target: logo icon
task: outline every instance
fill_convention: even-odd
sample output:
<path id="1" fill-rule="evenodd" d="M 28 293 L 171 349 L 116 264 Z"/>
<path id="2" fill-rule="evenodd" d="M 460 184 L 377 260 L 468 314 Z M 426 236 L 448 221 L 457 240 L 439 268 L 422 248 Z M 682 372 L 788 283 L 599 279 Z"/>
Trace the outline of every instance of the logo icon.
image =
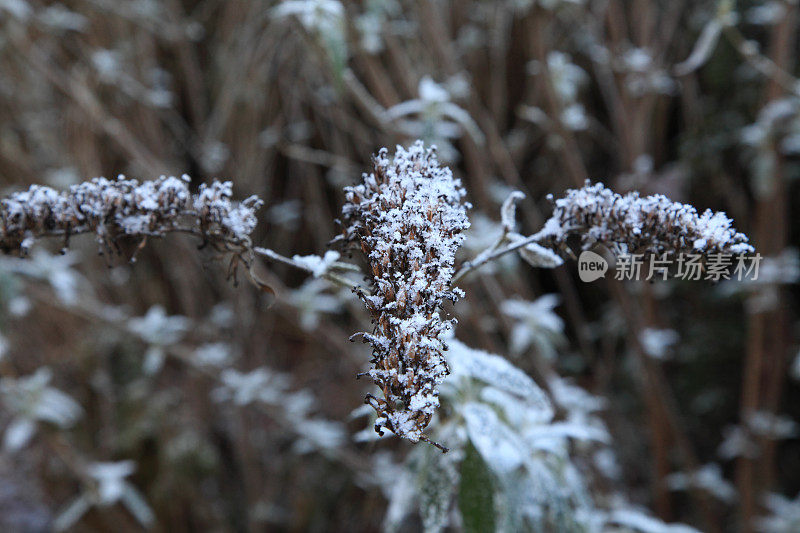
<path id="1" fill-rule="evenodd" d="M 595 252 L 589 251 L 583 251 L 578 258 L 578 267 L 580 280 L 587 283 L 595 281 L 600 278 L 604 278 L 609 266 L 605 258 Z"/>

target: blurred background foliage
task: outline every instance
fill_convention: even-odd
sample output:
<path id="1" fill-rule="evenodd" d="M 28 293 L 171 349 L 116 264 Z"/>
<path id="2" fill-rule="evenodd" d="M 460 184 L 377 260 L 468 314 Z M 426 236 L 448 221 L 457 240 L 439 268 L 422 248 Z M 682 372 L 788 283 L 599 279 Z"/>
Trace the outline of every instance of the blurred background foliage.
<path id="1" fill-rule="evenodd" d="M 354 379 L 368 365 L 369 350 L 346 340 L 369 321 L 353 295 L 279 264 L 263 264 L 261 275 L 277 291 L 275 298 L 226 279 L 225 267 L 193 240 L 177 236 L 147 245 L 133 265 L 97 255 L 91 239 L 77 239 L 66 257 L 40 246 L 29 260 L 3 259 L 0 265 L 0 313 L 4 449 L 0 457 L 0 522 L 4 531 L 76 530 L 359 531 L 398 528 L 584 530 L 582 496 L 608 511 L 599 528 L 666 532 L 660 520 L 685 522 L 705 531 L 800 531 L 800 448 L 795 421 L 800 415 L 800 361 L 797 354 L 798 204 L 800 97 L 796 1 L 578 0 L 380 0 L 194 1 L 180 0 L 0 0 L 0 186 L 10 192 L 38 182 L 61 188 L 98 175 L 148 178 L 189 173 L 197 184 L 215 177 L 234 180 L 237 198 L 257 194 L 266 201 L 253 241 L 285 255 L 323 254 L 335 234 L 345 186 L 356 182 L 377 149 L 420 138 L 435 145 L 469 192 L 473 227 L 460 258 L 473 257 L 500 235 L 499 206 L 513 189 L 527 193 L 518 210 L 521 233 L 535 233 L 551 208 L 545 198 L 592 178 L 621 191 L 638 190 L 728 212 L 765 258 L 758 283 L 659 282 L 581 284 L 572 263 L 543 272 L 509 256 L 465 280 L 466 297 L 451 310 L 459 319 L 456 336 L 467 345 L 501 355 L 534 379 L 556 405 L 555 420 L 572 420 L 569 439 L 561 439 L 558 472 L 583 476 L 560 515 L 530 513 L 520 523 L 505 523 L 509 494 L 542 495 L 544 474 L 508 487 L 468 424 L 483 408 L 448 409 L 482 390 L 454 381 L 435 429 L 462 446 L 447 461 L 430 447 L 371 437 L 371 424 L 358 409 L 370 384 Z M 404 483 L 402 472 L 431 472 L 431 463 L 445 473 Z M 607 429 L 609 436 L 578 435 L 576 427 Z M 600 403 L 575 403 L 577 385 Z M 635 516 L 621 512 L 636 504 L 651 510 Z M 421 498 L 419 512 L 402 503 Z M 613 443 L 600 451 L 591 441 Z"/>

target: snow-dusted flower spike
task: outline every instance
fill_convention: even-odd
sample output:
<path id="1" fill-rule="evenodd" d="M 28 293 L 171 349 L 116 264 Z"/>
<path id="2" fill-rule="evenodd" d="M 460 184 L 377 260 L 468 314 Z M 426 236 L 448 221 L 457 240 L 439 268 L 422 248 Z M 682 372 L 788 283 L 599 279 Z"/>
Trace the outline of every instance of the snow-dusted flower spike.
<path id="1" fill-rule="evenodd" d="M 250 247 L 249 236 L 256 224 L 255 212 L 263 203 L 254 195 L 240 203 L 232 201 L 232 183 L 228 181 L 201 185 L 198 194 L 192 194 L 189 189 L 189 177 L 184 175 L 180 178 L 163 176 L 155 180 L 141 182 L 121 176 L 114 180 L 98 178 L 72 186 L 66 191 L 60 192 L 45 186 L 33 185 L 26 191 L 15 193 L 0 201 L 0 249 L 25 255 L 37 237 L 62 236 L 66 248 L 70 236 L 85 233 L 95 233 L 102 248 L 111 252 L 118 251 L 117 239 L 124 235 L 137 237 L 160 236 L 172 231 L 190 232 L 200 236 L 208 243 L 230 250 L 239 250 Z"/>
<path id="2" fill-rule="evenodd" d="M 423 433 L 439 403 L 438 386 L 449 372 L 443 352 L 446 347 L 439 336 L 452 325 L 450 320 L 441 320 L 439 314 L 443 299 L 457 300 L 462 291 L 450 288 L 455 252 L 463 240 L 462 232 L 469 227 L 466 211 L 469 205 L 464 202 L 465 191 L 449 169 L 439 165 L 434 149 L 425 147 L 420 140 L 407 150 L 398 146 L 393 158 L 384 147 L 374 160 L 374 171 L 363 176 L 364 184 L 346 188 L 346 203 L 343 209 L 344 240 L 359 246 L 368 259 L 374 295 L 362 297 L 376 324 L 373 334 L 363 333 L 364 339 L 373 345 L 372 369 L 367 373 L 381 389 L 385 398 L 381 399 L 368 394 L 367 401 L 377 412 L 376 431 L 381 434 L 384 427 L 411 441 L 427 440 Z"/>
<path id="3" fill-rule="evenodd" d="M 591 185 L 588 181 L 583 188 L 568 190 L 564 198 L 556 200 L 553 214 L 544 227 L 537 235 L 539 242 L 549 242 L 556 245 L 564 244 L 569 235 L 580 234 L 584 248 L 600 243 L 609 246 L 617 253 L 651 253 L 655 254 L 674 253 L 717 253 L 740 254 L 754 251 L 746 235 L 738 232 L 732 226 L 732 221 L 724 213 L 707 210 L 700 215 L 693 206 L 672 201 L 662 195 L 642 197 L 635 191 L 622 196 L 605 187 L 602 183 Z"/>

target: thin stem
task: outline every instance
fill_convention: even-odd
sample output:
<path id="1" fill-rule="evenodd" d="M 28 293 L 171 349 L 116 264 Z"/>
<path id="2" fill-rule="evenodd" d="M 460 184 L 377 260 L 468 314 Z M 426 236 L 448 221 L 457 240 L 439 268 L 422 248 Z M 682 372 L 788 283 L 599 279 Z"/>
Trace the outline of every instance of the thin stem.
<path id="1" fill-rule="evenodd" d="M 499 250 L 495 250 L 499 244 L 506 236 L 506 235 L 494 245 L 486 250 L 492 253 L 483 252 L 471 261 L 465 262 L 453 277 L 451 284 L 453 287 L 464 277 L 472 271 L 476 270 L 489 262 L 497 259 L 508 253 L 515 251 L 528 245 L 537 242 L 543 238 L 542 232 L 538 233 L 517 241 Z"/>
<path id="2" fill-rule="evenodd" d="M 269 259 L 312 274 L 314 272 L 306 266 L 292 259 L 282 255 L 268 248 L 254 247 L 253 252 Z M 362 287 L 343 276 L 332 272 L 328 271 L 318 276 L 342 287 L 361 292 L 365 292 Z M 359 268 L 348 263 L 337 263 L 332 264 L 331 268 L 348 271 L 361 272 Z"/>

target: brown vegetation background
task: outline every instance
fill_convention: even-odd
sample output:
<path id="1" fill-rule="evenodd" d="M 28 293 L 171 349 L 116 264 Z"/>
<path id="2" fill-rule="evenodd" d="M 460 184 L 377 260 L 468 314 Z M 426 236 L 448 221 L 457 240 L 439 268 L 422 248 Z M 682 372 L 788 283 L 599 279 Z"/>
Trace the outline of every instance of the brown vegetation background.
<path id="1" fill-rule="evenodd" d="M 623 192 L 636 189 L 727 212 L 763 256 L 779 257 L 790 274 L 729 298 L 708 283 L 582 285 L 571 262 L 551 272 L 521 266 L 473 275 L 464 286 L 468 298 L 456 305 L 460 339 L 507 356 L 511 324 L 498 305 L 512 296 L 532 300 L 546 292 L 560 293 L 567 340 L 554 361 L 531 349 L 513 360 L 533 377 L 553 368 L 610 401 L 604 415 L 615 439 L 627 495 L 665 519 L 683 521 L 709 531 L 747 530 L 766 489 L 792 496 L 800 490 L 800 447 L 797 440 L 761 441 L 761 455 L 721 463 L 741 499 L 729 508 L 698 494 L 669 492 L 664 476 L 716 460 L 724 429 L 758 409 L 798 418 L 800 387 L 788 375 L 797 346 L 793 265 L 785 251 L 797 242 L 797 157 L 780 149 L 793 118 L 766 124 L 759 111 L 787 96 L 797 64 L 797 6 L 787 2 L 781 19 L 765 25 L 744 20 L 723 34 L 696 69 L 678 76 L 674 66 L 689 58 L 705 25 L 720 7 L 713 2 L 618 0 L 552 3 L 455 1 L 346 2 L 340 34 L 321 31 L 296 16 L 277 16 L 272 1 L 113 1 L 25 2 L 29 14 L 21 18 L 0 0 L 0 186 L 11 192 L 39 182 L 59 187 L 96 176 L 192 175 L 193 185 L 217 177 L 233 180 L 238 199 L 255 193 L 267 202 L 252 240 L 285 255 L 323 253 L 337 228 L 343 185 L 355 183 L 377 149 L 420 138 L 437 142 L 436 117 L 387 118 L 384 110 L 418 97 L 424 76 L 450 89 L 450 100 L 469 114 L 477 132 L 459 125 L 444 154 L 470 194 L 474 215 L 499 220 L 498 209 L 508 189 L 525 191 L 518 221 L 526 235 L 535 232 L 550 209 L 545 197 L 593 179 Z M 4 313 L 0 324 L 10 346 L 0 365 L 4 377 L 29 374 L 45 364 L 54 370 L 53 384 L 72 395 L 87 411 L 69 438 L 45 429 L 18 455 L 0 455 L 0 524 L 26 512 L 45 523 L 79 490 L 71 469 L 81 460 L 137 460 L 133 482 L 151 504 L 162 531 L 366 531 L 380 529 L 387 501 L 369 482 L 372 456 L 386 449 L 401 456 L 411 446 L 408 442 L 346 443 L 334 454 L 293 452 L 299 433 L 281 410 L 221 406 L 210 398 L 216 379 L 170 355 L 158 376 L 144 379 L 139 369 L 146 346 L 105 324 L 102 316 L 64 307 L 44 285 L 34 283 L 16 288 L 29 296 L 33 307 L 23 318 Z M 266 366 L 291 376 L 292 388 L 312 390 L 320 415 L 346 423 L 350 434 L 363 429 L 363 420 L 347 421 L 369 387 L 354 377 L 368 365 L 367 348 L 346 341 L 369 321 L 355 298 L 314 321 L 299 289 L 306 276 L 281 265 L 263 263 L 262 277 L 276 289 L 275 301 L 249 284 L 226 281 L 226 266 L 188 237 L 173 236 L 147 245 L 133 265 L 97 256 L 91 237 L 74 240 L 79 266 L 98 300 L 143 316 L 153 304 L 193 320 L 185 345 L 223 339 L 236 347 L 238 369 Z M 572 130 L 563 118 L 566 103 L 547 61 L 558 50 L 584 71 L 575 99 L 584 107 L 586 127 Z M 681 335 L 672 359 L 660 363 L 644 354 L 638 334 L 645 328 L 674 328 Z M 76 530 L 137 530 L 137 523 L 121 508 L 91 511 Z M 218 330 L 207 324 L 211 309 L 222 301 L 230 304 L 234 320 Z M 759 70 L 736 39 L 753 39 L 774 69 Z M 754 148 L 741 142 L 743 127 L 765 123 L 769 138 Z M 662 89 L 646 88 L 655 74 L 668 78 Z M 638 70 L 635 54 L 643 49 L 651 61 Z"/>

